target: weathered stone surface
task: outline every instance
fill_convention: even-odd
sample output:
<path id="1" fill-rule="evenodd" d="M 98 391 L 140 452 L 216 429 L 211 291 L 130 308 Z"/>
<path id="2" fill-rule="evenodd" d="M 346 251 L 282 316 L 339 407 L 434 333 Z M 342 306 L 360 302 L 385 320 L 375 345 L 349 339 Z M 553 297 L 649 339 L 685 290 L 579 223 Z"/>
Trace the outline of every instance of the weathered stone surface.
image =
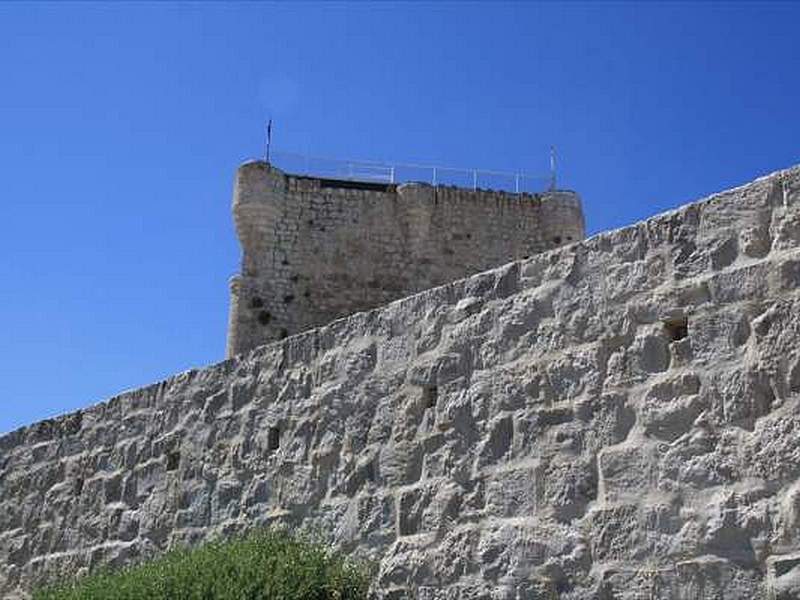
<path id="1" fill-rule="evenodd" d="M 313 529 L 351 553 L 378 561 L 377 593 L 384 598 L 459 599 L 797 599 L 800 586 L 800 168 L 794 168 L 646 221 L 343 319 L 205 369 L 190 371 L 66 417 L 36 424 L 0 437 L 0 591 L 14 598 L 45 577 L 149 556 L 169 546 L 271 523 Z"/>

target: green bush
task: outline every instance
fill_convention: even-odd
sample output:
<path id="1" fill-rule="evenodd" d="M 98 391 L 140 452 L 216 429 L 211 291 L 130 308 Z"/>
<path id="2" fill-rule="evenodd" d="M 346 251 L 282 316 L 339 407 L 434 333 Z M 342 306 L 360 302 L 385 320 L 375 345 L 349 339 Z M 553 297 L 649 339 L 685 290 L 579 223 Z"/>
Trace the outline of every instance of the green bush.
<path id="1" fill-rule="evenodd" d="M 212 542 L 195 549 L 176 549 L 151 562 L 114 571 L 103 571 L 72 582 L 39 589 L 33 593 L 34 600 L 286 600 L 362 600 L 367 598 L 369 579 L 366 568 L 335 554 L 324 546 L 306 540 L 294 539 L 284 533 L 268 531 L 226 541 Z"/>

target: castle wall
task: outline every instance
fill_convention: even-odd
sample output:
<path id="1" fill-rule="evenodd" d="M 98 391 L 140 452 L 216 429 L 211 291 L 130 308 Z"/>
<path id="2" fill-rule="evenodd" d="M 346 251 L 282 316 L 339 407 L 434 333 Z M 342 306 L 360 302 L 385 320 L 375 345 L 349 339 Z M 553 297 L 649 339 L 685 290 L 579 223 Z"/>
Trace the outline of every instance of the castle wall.
<path id="1" fill-rule="evenodd" d="M 0 437 L 0 597 L 12 597 L 45 577 L 151 555 L 175 543 L 192 543 L 259 525 L 281 524 L 323 532 L 344 551 L 377 561 L 380 597 L 400 598 L 405 591 L 419 599 L 730 600 L 800 598 L 800 169 L 796 167 L 641 223 L 541 254 L 326 325 L 209 367 L 188 372 L 71 415 L 33 425 Z"/>
<path id="2" fill-rule="evenodd" d="M 579 198 L 574 192 L 550 192 L 539 195 L 525 195 L 414 184 L 392 185 L 340 182 L 287 175 L 263 162 L 248 162 L 239 169 L 235 183 L 233 212 L 243 252 L 241 273 L 231 280 L 231 304 L 227 357 L 326 323 L 508 262 L 584 238 L 584 222 Z"/>

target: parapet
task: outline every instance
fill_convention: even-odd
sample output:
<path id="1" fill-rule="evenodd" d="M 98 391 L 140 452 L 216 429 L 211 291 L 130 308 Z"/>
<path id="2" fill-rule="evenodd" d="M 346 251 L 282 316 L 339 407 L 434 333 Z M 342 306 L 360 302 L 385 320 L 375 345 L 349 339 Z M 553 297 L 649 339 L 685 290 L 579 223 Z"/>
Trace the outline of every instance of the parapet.
<path id="1" fill-rule="evenodd" d="M 233 214 L 242 250 L 241 272 L 232 278 L 227 353 L 229 357 L 340 318 L 519 259 L 583 239 L 586 233 L 579 195 L 570 191 L 552 191 L 539 194 L 524 194 L 413 183 L 399 184 L 321 178 L 288 174 L 263 161 L 249 161 L 237 171 L 233 200 Z"/>

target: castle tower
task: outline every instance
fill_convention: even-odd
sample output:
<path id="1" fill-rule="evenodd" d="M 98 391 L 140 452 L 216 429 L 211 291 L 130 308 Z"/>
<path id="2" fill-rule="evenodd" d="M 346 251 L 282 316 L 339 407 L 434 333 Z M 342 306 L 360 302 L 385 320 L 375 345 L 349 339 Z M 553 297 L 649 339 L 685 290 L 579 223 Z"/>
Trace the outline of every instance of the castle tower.
<path id="1" fill-rule="evenodd" d="M 233 215 L 242 250 L 241 272 L 232 278 L 227 352 L 228 357 L 305 330 L 496 266 L 585 238 L 584 219 L 578 194 L 568 191 L 553 191 L 540 194 L 517 194 L 412 183 L 396 184 L 336 180 L 287 174 L 262 161 L 248 161 L 238 169 L 233 194 Z"/>

